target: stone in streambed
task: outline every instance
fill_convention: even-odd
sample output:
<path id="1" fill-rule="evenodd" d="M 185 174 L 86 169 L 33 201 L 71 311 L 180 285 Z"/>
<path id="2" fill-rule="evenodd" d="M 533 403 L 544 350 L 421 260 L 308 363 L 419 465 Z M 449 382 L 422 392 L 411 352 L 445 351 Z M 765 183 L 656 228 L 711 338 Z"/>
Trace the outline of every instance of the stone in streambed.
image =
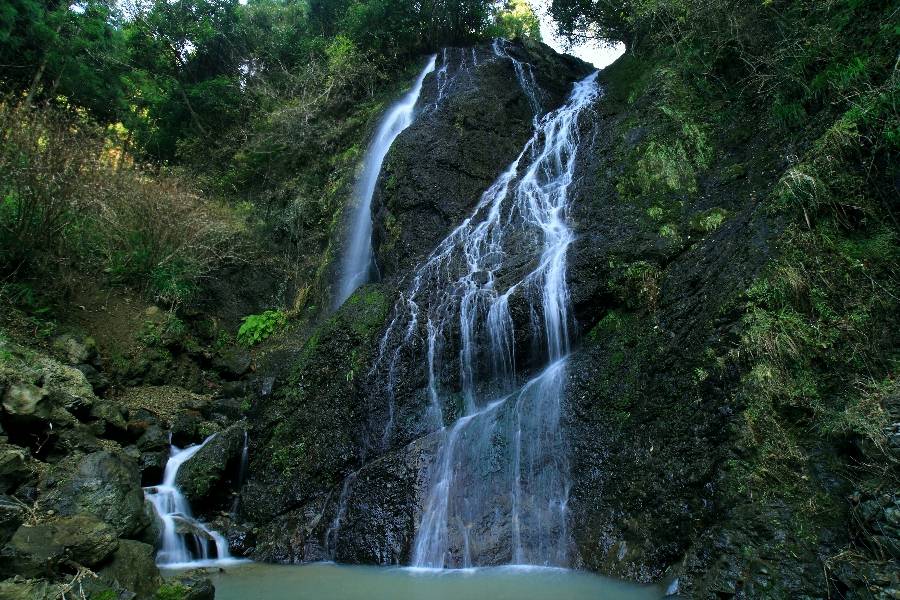
<path id="1" fill-rule="evenodd" d="M 211 580 L 207 577 L 203 571 L 188 571 L 169 580 L 160 588 L 160 592 L 172 590 L 172 596 L 178 597 L 182 600 L 214 600 L 215 594 L 215 589 Z"/>

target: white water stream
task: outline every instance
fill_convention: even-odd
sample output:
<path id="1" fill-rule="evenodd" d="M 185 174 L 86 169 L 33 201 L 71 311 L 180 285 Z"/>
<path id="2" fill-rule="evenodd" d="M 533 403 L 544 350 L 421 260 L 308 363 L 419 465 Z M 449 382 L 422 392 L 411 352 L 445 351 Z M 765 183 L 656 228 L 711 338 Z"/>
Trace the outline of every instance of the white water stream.
<path id="1" fill-rule="evenodd" d="M 569 487 L 566 444 L 559 425 L 569 343 L 569 294 L 565 278 L 567 250 L 574 236 L 566 222 L 579 140 L 578 117 L 600 95 L 595 73 L 576 84 L 566 104 L 541 117 L 539 93 L 530 67 L 510 57 L 500 42 L 493 46 L 498 58 L 510 60 L 535 112 L 535 132 L 519 156 L 483 195 L 475 209 L 416 269 L 411 283 L 395 305 L 394 316 L 382 340 L 376 369 L 385 374 L 383 383 L 389 411 L 381 446 L 389 447 L 394 426 L 394 402 L 402 347 L 414 348 L 419 335 L 427 338 L 427 350 L 420 359 L 427 362 L 429 409 L 424 417 L 443 439 L 430 471 L 430 485 L 413 547 L 412 566 L 427 568 L 466 567 L 502 563 L 566 566 L 569 541 L 566 515 Z M 516 302 L 529 318 L 527 335 L 532 340 L 531 363 L 547 365 L 530 379 L 516 367 L 516 330 L 509 305 Z M 447 374 L 458 376 L 458 391 L 446 389 Z M 444 426 L 450 409 L 456 421 Z M 445 356 L 453 348 L 457 356 Z"/>
<path id="2" fill-rule="evenodd" d="M 400 133 L 413 123 L 415 110 L 425 77 L 435 70 L 436 56 L 432 56 L 416 80 L 412 89 L 390 108 L 383 118 L 379 127 L 365 154 L 362 171 L 354 191 L 354 204 L 350 228 L 350 235 L 342 263 L 342 269 L 335 300 L 335 306 L 339 306 L 361 285 L 369 281 L 373 263 L 371 202 L 383 162 L 391 146 Z"/>

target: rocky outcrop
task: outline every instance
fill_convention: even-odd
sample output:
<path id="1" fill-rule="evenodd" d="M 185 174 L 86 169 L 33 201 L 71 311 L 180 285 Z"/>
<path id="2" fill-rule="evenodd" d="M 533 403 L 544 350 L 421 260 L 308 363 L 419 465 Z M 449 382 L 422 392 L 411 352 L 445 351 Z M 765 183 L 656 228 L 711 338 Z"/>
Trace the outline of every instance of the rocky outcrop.
<path id="1" fill-rule="evenodd" d="M 249 480 L 242 490 L 242 516 L 257 526 L 253 557 L 292 563 L 331 557 L 350 562 L 401 564 L 409 560 L 430 459 L 436 444 L 421 416 L 427 404 L 422 363 L 411 364 L 410 355 L 397 356 L 397 398 L 388 398 L 376 381 L 388 374 L 372 370 L 379 355 L 382 365 L 392 362 L 393 348 L 384 348 L 378 337 L 388 321 L 394 285 L 471 211 L 484 191 L 519 154 L 532 135 L 534 120 L 564 102 L 574 82 L 590 71 L 581 61 L 558 55 L 542 45 L 499 44 L 495 46 L 448 50 L 437 55 L 437 71 L 425 79 L 416 121 L 396 139 L 382 169 L 374 209 L 376 260 L 385 283 L 360 289 L 332 317 L 311 332 L 288 382 L 270 398 L 261 399 L 251 414 L 251 460 Z M 532 72 L 517 73 L 516 61 L 533 64 Z"/>
<path id="2" fill-rule="evenodd" d="M 349 299 L 340 310 L 314 331 L 306 341 L 287 383 L 255 407 L 250 419 L 250 466 L 248 480 L 242 491 L 242 511 L 250 521 L 261 524 L 270 522 L 274 517 L 305 505 L 317 498 L 324 499 L 352 465 L 357 463 L 371 443 L 370 425 L 381 413 L 373 414 L 373 410 L 358 391 L 377 346 L 377 336 L 387 316 L 389 298 L 379 286 L 364 286 Z M 280 535 L 293 535 L 288 531 L 282 531 Z"/>
<path id="3" fill-rule="evenodd" d="M 0 392 L 3 398 L 0 439 L 0 576 L 8 579 L 0 583 L 0 598 L 55 598 L 75 582 L 89 595 L 102 595 L 112 590 L 121 597 L 151 599 L 162 581 L 154 560 L 154 546 L 158 537 L 151 508 L 149 513 L 142 492 L 137 460 L 143 454 L 133 443 L 144 437 L 141 447 L 156 450 L 159 442 L 146 434 L 146 427 L 131 427 L 126 411 L 114 402 L 97 396 L 82 369 L 66 365 L 46 355 L 7 343 L 0 358 Z M 97 360 L 91 346 L 65 335 L 53 344 L 63 359 L 80 367 Z M 136 413 L 131 423 L 142 417 Z"/>

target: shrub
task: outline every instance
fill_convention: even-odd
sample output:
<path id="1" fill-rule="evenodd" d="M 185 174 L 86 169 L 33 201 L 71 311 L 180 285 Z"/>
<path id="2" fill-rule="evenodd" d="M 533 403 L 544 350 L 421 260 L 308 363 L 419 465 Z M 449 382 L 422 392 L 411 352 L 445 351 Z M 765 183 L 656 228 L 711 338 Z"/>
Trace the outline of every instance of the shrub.
<path id="1" fill-rule="evenodd" d="M 77 131 L 69 124 L 55 118 L 51 113 L 0 104 L 0 264 L 5 272 L 27 269 L 30 263 L 59 248 L 65 231 L 77 214 L 87 203 L 92 186 L 91 167 L 100 144 L 95 131 L 87 128 Z"/>
<path id="2" fill-rule="evenodd" d="M 284 327 L 286 323 L 286 315 L 281 311 L 273 310 L 269 310 L 260 314 L 247 316 L 242 319 L 243 322 L 239 329 L 237 337 L 239 342 L 243 345 L 249 347 L 254 345 L 268 338 L 274 333 Z"/>
<path id="3" fill-rule="evenodd" d="M 114 280 L 139 287 L 160 302 L 176 306 L 196 297 L 201 279 L 222 262 L 236 258 L 241 221 L 231 211 L 191 189 L 179 175 L 165 171 L 151 172 L 137 167 L 114 164 L 105 153 L 103 132 L 93 124 L 49 109 L 35 109 L 0 102 L 0 265 L 7 276 L 14 274 L 18 279 L 59 266 L 106 273 Z"/>

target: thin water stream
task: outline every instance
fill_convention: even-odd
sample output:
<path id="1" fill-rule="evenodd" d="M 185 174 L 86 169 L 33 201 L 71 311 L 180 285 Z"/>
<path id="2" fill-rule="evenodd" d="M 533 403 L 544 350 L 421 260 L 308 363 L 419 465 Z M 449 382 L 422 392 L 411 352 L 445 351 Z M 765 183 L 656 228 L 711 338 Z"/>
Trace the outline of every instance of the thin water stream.
<path id="1" fill-rule="evenodd" d="M 369 281 L 373 258 L 372 239 L 372 224 L 371 203 L 383 162 L 391 146 L 401 132 L 413 123 L 415 109 L 425 77 L 435 69 L 436 56 L 431 56 L 416 80 L 412 89 L 390 108 L 383 118 L 374 137 L 368 147 L 363 161 L 362 170 L 354 191 L 354 204 L 350 227 L 350 234 L 342 262 L 342 270 L 334 305 L 339 306 L 361 285 Z"/>

